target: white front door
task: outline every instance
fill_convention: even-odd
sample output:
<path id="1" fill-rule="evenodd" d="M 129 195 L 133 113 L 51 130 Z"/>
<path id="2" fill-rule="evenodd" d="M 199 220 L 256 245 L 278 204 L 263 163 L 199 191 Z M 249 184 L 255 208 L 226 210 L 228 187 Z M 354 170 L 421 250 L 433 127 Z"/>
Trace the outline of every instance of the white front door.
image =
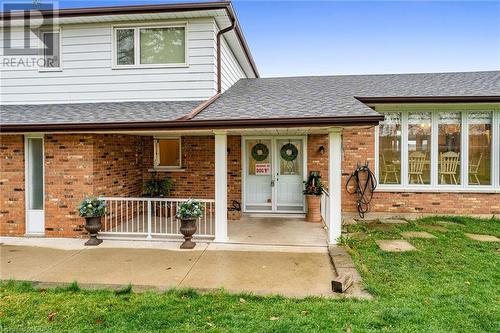
<path id="1" fill-rule="evenodd" d="M 243 138 L 244 161 L 243 165 L 244 179 L 244 211 L 255 212 L 273 212 L 302 213 L 304 209 L 304 197 L 302 193 L 304 176 L 305 160 L 304 153 L 305 139 L 301 137 L 257 137 L 253 138 Z"/>
<path id="2" fill-rule="evenodd" d="M 26 176 L 25 180 L 26 192 L 26 234 L 44 234 L 44 144 L 43 137 L 25 137 L 25 170 Z"/>

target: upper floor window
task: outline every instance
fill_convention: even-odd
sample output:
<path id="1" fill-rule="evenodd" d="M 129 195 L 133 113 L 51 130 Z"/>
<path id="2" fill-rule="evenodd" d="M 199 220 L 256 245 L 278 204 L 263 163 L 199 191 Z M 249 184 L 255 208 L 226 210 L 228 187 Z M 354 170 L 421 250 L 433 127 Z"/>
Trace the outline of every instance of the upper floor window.
<path id="1" fill-rule="evenodd" d="M 114 46 L 115 57 L 114 66 L 118 68 L 123 67 L 139 67 L 162 66 L 185 66 L 187 62 L 186 50 L 187 46 L 186 37 L 186 25 L 178 26 L 125 27 L 115 28 L 114 39 Z"/>
<path id="2" fill-rule="evenodd" d="M 500 187 L 500 134 L 494 131 L 500 131 L 500 112 L 487 110 L 467 111 L 445 110 L 420 110 L 413 107 L 414 111 L 403 111 L 397 110 L 384 112 L 385 120 L 378 125 L 377 134 L 378 155 L 377 164 L 378 176 L 381 187 L 391 188 L 395 187 L 408 188 L 453 188 L 474 189 Z"/>
<path id="3" fill-rule="evenodd" d="M 42 50 L 40 56 L 44 60 L 40 62 L 40 70 L 59 70 L 61 67 L 61 46 L 60 31 L 51 31 L 41 31 L 40 36 L 42 45 L 41 50 Z"/>

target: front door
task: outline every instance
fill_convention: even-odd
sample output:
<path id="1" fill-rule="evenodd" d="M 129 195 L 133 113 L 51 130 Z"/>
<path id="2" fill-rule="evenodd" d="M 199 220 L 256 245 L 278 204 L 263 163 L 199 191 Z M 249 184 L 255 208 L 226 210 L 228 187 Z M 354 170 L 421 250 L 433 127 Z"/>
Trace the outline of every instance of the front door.
<path id="1" fill-rule="evenodd" d="M 302 193 L 304 176 L 304 151 L 305 139 L 301 137 L 260 137 L 256 138 L 243 138 L 244 154 L 244 210 L 251 212 L 266 212 L 299 213 L 304 212 L 304 197 Z"/>
<path id="2" fill-rule="evenodd" d="M 25 137 L 25 149 L 26 185 L 26 234 L 44 234 L 44 147 L 43 137 Z"/>

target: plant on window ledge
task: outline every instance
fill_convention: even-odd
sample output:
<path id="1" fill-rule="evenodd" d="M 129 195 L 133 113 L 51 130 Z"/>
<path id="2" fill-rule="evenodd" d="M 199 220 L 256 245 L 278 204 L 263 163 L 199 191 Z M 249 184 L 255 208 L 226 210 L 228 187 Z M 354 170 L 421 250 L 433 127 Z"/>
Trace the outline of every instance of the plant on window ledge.
<path id="1" fill-rule="evenodd" d="M 102 226 L 101 219 L 104 215 L 106 210 L 106 205 L 104 200 L 101 200 L 94 196 L 89 196 L 82 201 L 78 207 L 79 215 L 85 218 L 86 222 L 84 226 L 86 230 L 90 235 L 90 239 L 84 244 L 87 246 L 96 246 L 103 242 L 99 238 L 98 240 L 97 235 Z"/>
<path id="2" fill-rule="evenodd" d="M 201 202 L 191 199 L 190 199 L 178 206 L 177 215 L 176 213 L 177 218 L 181 220 L 181 225 L 180 230 L 184 237 L 185 241 L 180 247 L 182 249 L 191 249 L 195 247 L 196 243 L 191 241 L 193 234 L 197 231 L 196 220 L 203 215 L 204 206 Z"/>
<path id="3" fill-rule="evenodd" d="M 321 222 L 320 198 L 323 193 L 323 186 L 321 181 L 319 172 L 315 171 L 312 171 L 309 176 L 307 181 L 304 182 L 305 186 L 303 193 L 306 197 L 308 209 L 306 219 L 309 222 Z"/>

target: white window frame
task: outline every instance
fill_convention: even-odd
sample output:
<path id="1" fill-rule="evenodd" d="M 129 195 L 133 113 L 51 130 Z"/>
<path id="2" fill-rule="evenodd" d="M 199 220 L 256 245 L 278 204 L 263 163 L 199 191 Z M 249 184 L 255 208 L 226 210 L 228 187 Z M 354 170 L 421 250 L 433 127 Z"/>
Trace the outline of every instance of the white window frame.
<path id="1" fill-rule="evenodd" d="M 39 58 L 45 61 L 44 50 L 45 47 L 44 42 L 44 34 L 49 33 L 59 33 L 59 67 L 46 67 L 38 66 L 38 72 L 59 72 L 63 70 L 62 47 L 63 43 L 62 42 L 62 27 L 58 27 L 51 29 L 42 29 L 44 28 L 39 29 Z"/>
<path id="2" fill-rule="evenodd" d="M 402 113 L 401 122 L 401 184 L 378 184 L 377 191 L 412 192 L 475 192 L 500 193 L 500 110 L 486 107 L 484 108 L 477 107 L 472 109 L 468 108 L 461 108 L 446 110 L 421 108 L 385 110 L 379 110 L 383 113 L 398 112 Z M 492 122 L 491 161 L 491 185 L 468 185 L 469 179 L 468 173 L 469 167 L 468 154 L 468 126 L 469 128 L 468 115 L 471 112 L 492 112 Z M 409 184 L 408 179 L 408 116 L 409 112 L 432 112 L 431 157 L 431 184 Z M 440 112 L 460 112 L 462 117 L 461 128 L 461 183 L 458 185 L 444 184 L 439 184 L 438 175 L 438 116 Z M 380 180 L 379 141 L 379 126 L 375 126 L 375 173 Z"/>
<path id="3" fill-rule="evenodd" d="M 182 169 L 182 138 L 180 137 L 154 137 L 153 143 L 154 145 L 154 169 L 157 170 L 177 170 Z M 160 140 L 174 140 L 174 139 L 179 141 L 179 165 L 175 166 L 160 166 L 159 163 L 160 159 L 159 157 L 160 151 L 158 146 Z"/>
<path id="4" fill-rule="evenodd" d="M 123 69 L 146 68 L 170 68 L 189 67 L 189 56 L 188 49 L 189 51 L 188 40 L 189 42 L 188 33 L 188 24 L 186 20 L 182 22 L 178 22 L 165 24 L 165 23 L 160 24 L 156 23 L 136 25 L 124 24 L 112 25 L 112 69 Z M 140 30 L 145 28 L 185 28 L 185 61 L 182 63 L 156 64 L 140 64 Z M 116 32 L 121 29 L 134 29 L 134 65 L 119 65 L 117 62 L 117 51 Z"/>

